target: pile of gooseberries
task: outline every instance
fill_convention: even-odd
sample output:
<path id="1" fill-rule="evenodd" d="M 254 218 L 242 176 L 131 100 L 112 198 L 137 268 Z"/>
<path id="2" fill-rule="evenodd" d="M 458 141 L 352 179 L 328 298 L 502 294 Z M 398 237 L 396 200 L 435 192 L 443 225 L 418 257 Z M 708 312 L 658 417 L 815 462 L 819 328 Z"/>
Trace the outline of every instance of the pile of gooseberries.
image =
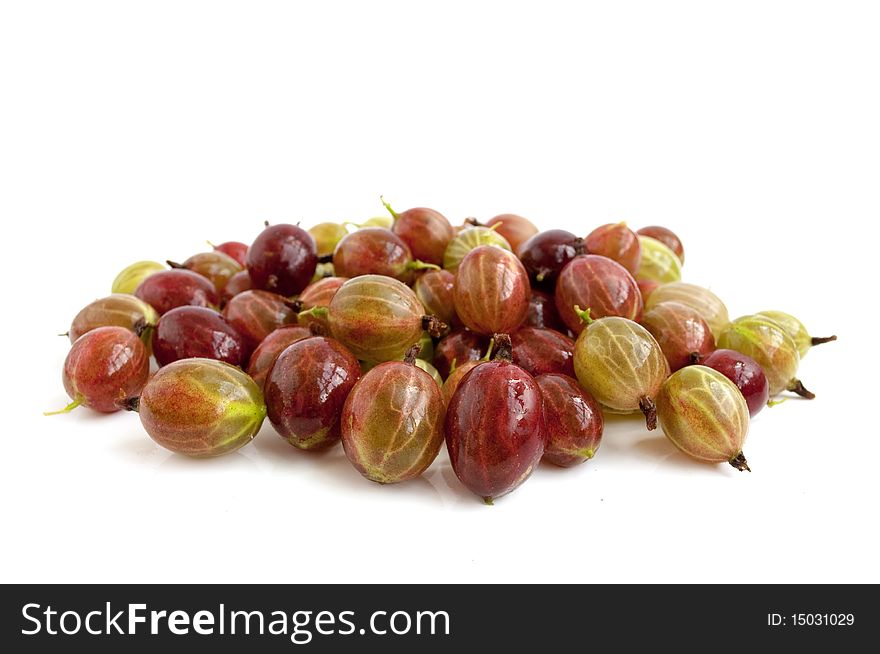
<path id="1" fill-rule="evenodd" d="M 137 261 L 113 278 L 110 295 L 87 304 L 73 319 L 67 334 L 72 344 L 63 366 L 63 384 L 72 402 L 54 415 L 83 406 L 102 413 L 136 411 L 147 434 L 164 449 L 191 457 L 216 457 L 242 448 L 258 435 L 266 417 L 294 453 L 341 447 L 355 470 L 373 482 L 392 484 L 416 478 L 432 466 L 445 444 L 451 466 L 462 485 L 489 504 L 523 484 L 541 463 L 571 468 L 597 455 L 608 413 L 641 415 L 648 431 L 660 427 L 672 445 L 695 460 L 751 470 L 742 451 L 751 419 L 783 392 L 814 399 L 798 376 L 800 362 L 812 347 L 837 338 L 812 336 L 796 317 L 780 311 L 760 311 L 731 321 L 725 303 L 707 288 L 680 280 L 685 251 L 678 236 L 666 227 L 650 226 L 634 231 L 622 222 L 604 224 L 582 235 L 556 229 L 541 231 L 523 216 L 504 212 L 483 222 L 469 217 L 456 226 L 435 209 L 419 207 L 398 212 L 382 199 L 388 215 L 360 221 L 320 222 L 307 231 L 298 225 L 268 223 L 250 244 L 231 240 L 175 262 Z"/>

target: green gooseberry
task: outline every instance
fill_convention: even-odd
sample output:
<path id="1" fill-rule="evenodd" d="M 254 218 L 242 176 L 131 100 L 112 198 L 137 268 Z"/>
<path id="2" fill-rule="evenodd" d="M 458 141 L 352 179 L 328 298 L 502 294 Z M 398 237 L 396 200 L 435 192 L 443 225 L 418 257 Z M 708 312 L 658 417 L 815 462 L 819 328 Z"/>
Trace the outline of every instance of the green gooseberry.
<path id="1" fill-rule="evenodd" d="M 156 272 L 167 269 L 165 265 L 158 262 L 145 260 L 134 263 L 126 267 L 117 275 L 112 284 L 111 293 L 134 294 L 136 289 L 145 278 Z"/>
<path id="2" fill-rule="evenodd" d="M 801 359 L 803 359 L 811 347 L 838 340 L 836 335 L 825 337 L 815 337 L 811 336 L 802 322 L 796 317 L 781 311 L 769 310 L 759 312 L 757 315 L 765 316 L 778 323 L 793 339 L 797 347 Z"/>
<path id="3" fill-rule="evenodd" d="M 652 281 L 662 284 L 681 281 L 681 262 L 677 255 L 667 246 L 661 242 L 653 238 L 639 235 L 639 240 L 641 253 L 639 266 L 635 276 L 637 281 Z"/>

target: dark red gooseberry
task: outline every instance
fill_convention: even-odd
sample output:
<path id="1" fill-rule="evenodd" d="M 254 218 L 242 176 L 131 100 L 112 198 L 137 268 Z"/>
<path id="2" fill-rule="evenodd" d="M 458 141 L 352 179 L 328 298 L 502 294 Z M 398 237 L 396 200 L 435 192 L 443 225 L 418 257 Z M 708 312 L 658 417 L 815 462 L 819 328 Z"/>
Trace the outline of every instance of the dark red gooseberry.
<path id="1" fill-rule="evenodd" d="M 166 365 L 174 361 L 187 358 L 204 358 L 222 361 L 235 366 L 241 366 L 246 362 L 248 351 L 245 340 L 238 331 L 227 322 L 220 313 L 208 308 L 187 306 L 173 309 L 162 316 L 153 335 L 153 352 L 160 366 Z"/>
<path id="2" fill-rule="evenodd" d="M 253 289 L 249 274 L 246 270 L 242 270 L 231 277 L 224 288 L 221 297 L 222 302 L 224 306 L 234 296 L 245 291 Z"/>
<path id="3" fill-rule="evenodd" d="M 545 441 L 541 390 L 531 374 L 509 361 L 511 341 L 504 342 L 504 335 L 496 335 L 498 358 L 476 366 L 464 376 L 448 405 L 445 426 L 446 441 L 453 470 L 464 485 L 487 503 L 515 489 L 529 477 L 544 452 Z"/>
<path id="4" fill-rule="evenodd" d="M 308 327 L 314 325 L 319 332 L 329 333 L 329 322 L 325 311 L 313 311 L 313 309 L 326 309 L 339 289 L 349 278 L 343 277 L 327 277 L 311 283 L 300 295 L 298 299 L 302 309 L 298 318 L 299 324 Z"/>
<path id="5" fill-rule="evenodd" d="M 62 378 L 65 390 L 73 402 L 60 411 L 45 414 L 67 413 L 79 406 L 85 406 L 94 410 L 107 413 L 123 409 L 127 400 L 140 394 L 149 377 L 149 355 L 145 346 L 138 336 L 130 330 L 120 326 L 104 326 L 89 331 L 74 342 L 64 362 Z"/>
<path id="6" fill-rule="evenodd" d="M 409 247 L 398 235 L 387 229 L 376 227 L 360 229 L 345 236 L 338 244 L 333 256 L 334 275 L 351 278 L 371 274 L 388 276 L 405 283 L 411 283 L 415 271 L 432 265 L 414 261 Z"/>
<path id="7" fill-rule="evenodd" d="M 496 247 L 483 245 L 471 250 L 462 260 L 455 274 L 454 301 L 457 314 L 464 325 L 475 332 L 486 335 L 512 332 L 523 322 L 528 312 L 530 296 L 530 287 L 527 273 L 518 258 L 510 252 Z"/>
<path id="8" fill-rule="evenodd" d="M 572 339 L 555 330 L 524 327 L 511 334 L 513 362 L 534 376 L 550 373 L 557 373 L 571 376 L 575 374 L 573 361 L 575 344 Z"/>
<path id="9" fill-rule="evenodd" d="M 753 417 L 763 409 L 769 401 L 770 391 L 769 381 L 760 365 L 750 357 L 730 349 L 720 349 L 714 351 L 702 360 L 700 364 L 715 370 L 731 380 L 743 394 L 747 404 L 750 416 Z"/>
<path id="10" fill-rule="evenodd" d="M 230 278 L 237 273 L 242 271 L 242 267 L 238 262 L 222 252 L 212 251 L 193 255 L 181 264 L 170 261 L 166 263 L 173 269 L 186 269 L 201 275 L 205 277 L 212 282 L 218 294 L 222 294 Z"/>
<path id="11" fill-rule="evenodd" d="M 659 241 L 665 245 L 675 253 L 683 264 L 684 262 L 684 249 L 681 241 L 675 233 L 665 227 L 657 226 L 650 226 L 639 229 L 636 234 L 649 237 Z"/>
<path id="12" fill-rule="evenodd" d="M 670 366 L 670 371 L 674 372 L 685 366 L 700 362 L 715 349 L 715 341 L 709 326 L 696 310 L 681 303 L 669 301 L 659 303 L 644 313 L 641 323 L 652 335 L 660 346 Z"/>
<path id="13" fill-rule="evenodd" d="M 413 258 L 422 262 L 439 266 L 443 264 L 443 256 L 447 246 L 454 235 L 453 227 L 443 215 L 433 209 L 425 208 L 412 208 L 400 213 L 395 212 L 388 203 L 383 201 L 385 206 L 394 219 L 392 230 L 409 248 Z"/>
<path id="14" fill-rule="evenodd" d="M 340 439 L 340 417 L 346 398 L 360 376 L 360 363 L 340 342 L 330 338 L 316 336 L 298 341 L 288 346 L 277 358 L 265 381 L 264 391 L 268 417 L 278 433 L 295 447 L 305 450 L 327 449 Z"/>
<path id="15" fill-rule="evenodd" d="M 294 303 L 277 294 L 266 291 L 249 290 L 235 296 L 228 302 L 223 311 L 223 318 L 242 336 L 249 351 L 253 351 L 269 334 L 283 326 L 297 323 L 297 311 Z"/>
<path id="16" fill-rule="evenodd" d="M 561 317 L 569 329 L 578 335 L 584 327 L 581 317 L 574 309 L 576 305 L 590 310 L 593 320 L 609 316 L 618 316 L 637 321 L 641 318 L 643 303 L 636 281 L 626 269 L 615 261 L 599 255 L 583 255 L 575 258 L 562 270 L 557 281 L 555 297 L 557 308 Z"/>
<path id="17" fill-rule="evenodd" d="M 575 257 L 584 253 L 584 244 L 582 239 L 567 231 L 555 229 L 538 233 L 521 245 L 517 253 L 531 278 L 537 282 L 543 284 L 552 289 L 558 275 L 565 265 Z"/>
<path id="18" fill-rule="evenodd" d="M 277 358 L 287 347 L 295 342 L 314 335 L 310 329 L 299 325 L 294 325 L 277 329 L 268 335 L 252 353 L 247 369 L 247 373 L 262 390 L 265 384 L 265 380 Z"/>
<path id="19" fill-rule="evenodd" d="M 384 484 L 401 482 L 417 477 L 431 465 L 444 441 L 444 421 L 445 409 L 440 390 L 432 376 L 415 365 L 415 357 L 418 346 L 414 346 L 405 360 L 382 363 L 369 371 L 357 382 L 347 397 L 342 413 L 341 424 L 342 443 L 347 457 L 358 471 L 369 480 Z"/>
<path id="20" fill-rule="evenodd" d="M 213 249 L 230 257 L 240 264 L 242 267 L 246 266 L 246 260 L 249 247 L 247 244 L 233 241 L 229 241 L 216 245 L 212 245 Z"/>
<path id="21" fill-rule="evenodd" d="M 565 331 L 567 328 L 559 316 L 553 295 L 537 289 L 532 288 L 528 312 L 523 325 L 539 328 L 553 329 L 559 331 Z"/>
<path id="22" fill-rule="evenodd" d="M 432 270 L 419 275 L 412 288 L 424 307 L 426 313 L 433 316 L 451 326 L 459 322 L 455 309 L 454 294 L 455 275 L 446 270 Z"/>
<path id="23" fill-rule="evenodd" d="M 628 270 L 631 274 L 635 275 L 638 269 L 641 257 L 641 249 L 638 236 L 624 223 L 602 225 L 590 233 L 585 240 L 585 246 L 588 253 L 604 256 L 615 261 Z"/>
<path id="24" fill-rule="evenodd" d="M 469 361 L 478 361 L 487 349 L 489 344 L 489 338 L 466 329 L 462 329 L 451 333 L 444 337 L 436 344 L 434 349 L 433 364 L 443 378 L 447 379 L 454 366 L 458 367 Z"/>
<path id="25" fill-rule="evenodd" d="M 208 279 L 201 275 L 188 270 L 177 269 L 156 272 L 144 279 L 134 292 L 136 296 L 151 306 L 161 315 L 175 308 L 183 306 L 214 307 L 219 306 L 219 296 L 214 286 Z"/>
<path id="26" fill-rule="evenodd" d="M 246 263 L 254 288 L 271 291 L 284 296 L 292 296 L 303 290 L 312 279 L 318 262 L 316 245 L 312 236 L 298 226 L 286 224 L 281 224 L 266 227 L 250 247 L 247 254 Z"/>
<path id="27" fill-rule="evenodd" d="M 514 214 L 507 213 L 495 216 L 485 223 L 486 227 L 495 227 L 495 231 L 505 238 L 508 242 L 513 252 L 517 252 L 519 247 L 529 239 L 538 233 L 537 227 L 527 219 L 521 216 Z"/>
<path id="28" fill-rule="evenodd" d="M 600 444 L 604 427 L 604 419 L 599 403 L 570 376 L 559 374 L 544 374 L 534 378 L 542 392 L 544 417 L 544 430 L 547 441 L 542 459 L 561 467 L 569 467 L 585 462 L 593 457 Z"/>

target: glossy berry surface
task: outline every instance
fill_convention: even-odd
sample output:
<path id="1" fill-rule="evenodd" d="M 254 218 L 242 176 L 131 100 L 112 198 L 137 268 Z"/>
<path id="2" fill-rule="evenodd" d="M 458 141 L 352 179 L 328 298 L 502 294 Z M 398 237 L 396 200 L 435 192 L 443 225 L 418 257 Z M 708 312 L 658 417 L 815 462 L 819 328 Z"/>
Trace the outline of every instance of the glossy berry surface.
<path id="1" fill-rule="evenodd" d="M 751 358 L 741 353 L 727 349 L 720 349 L 713 352 L 703 359 L 700 363 L 719 372 L 732 381 L 744 396 L 748 407 L 750 416 L 753 417 L 767 405 L 770 395 L 769 383 L 761 367 Z"/>
<path id="2" fill-rule="evenodd" d="M 391 210 L 390 206 L 386 205 L 394 218 L 394 222 L 391 229 L 410 249 L 414 259 L 439 266 L 443 264 L 443 256 L 447 246 L 454 236 L 454 231 L 448 220 L 440 213 L 432 209 L 421 207 L 414 208 L 398 213 Z"/>
<path id="3" fill-rule="evenodd" d="M 340 439 L 340 417 L 346 398 L 360 376 L 360 366 L 356 358 L 336 340 L 323 337 L 310 337 L 291 344 L 278 356 L 265 382 L 264 390 L 269 418 L 277 432 L 292 445 L 300 449 L 309 450 L 327 449 Z"/>
<path id="4" fill-rule="evenodd" d="M 755 315 L 764 316 L 771 319 L 781 326 L 796 344 L 800 358 L 803 359 L 812 347 L 831 342 L 838 340 L 836 336 L 820 337 L 815 337 L 810 335 L 805 326 L 799 319 L 792 315 L 778 310 L 764 310 Z"/>
<path id="5" fill-rule="evenodd" d="M 311 280 L 317 265 L 317 249 L 313 238 L 307 232 L 295 225 L 281 224 L 266 227 L 249 248 L 246 263 L 254 288 L 271 291 L 287 297 L 295 295 L 304 289 Z"/>
<path id="6" fill-rule="evenodd" d="M 334 275 L 350 278 L 365 275 L 384 275 L 406 283 L 413 279 L 414 271 L 420 266 L 414 262 L 410 249 L 400 237 L 391 231 L 383 228 L 365 228 L 353 232 L 342 239 L 337 246 L 333 256 Z"/>
<path id="7" fill-rule="evenodd" d="M 715 349 L 715 341 L 709 326 L 694 308 L 675 302 L 664 302 L 656 305 L 644 313 L 641 323 L 654 337 L 660 346 L 673 372 L 687 365 L 700 362 Z"/>
<path id="8" fill-rule="evenodd" d="M 641 251 L 640 263 L 636 275 L 636 279 L 652 281 L 662 284 L 666 284 L 681 281 L 681 262 L 673 252 L 661 242 L 649 237 L 639 236 Z"/>
<path id="9" fill-rule="evenodd" d="M 280 328 L 268 335 L 253 352 L 248 363 L 247 373 L 262 390 L 265 384 L 265 380 L 279 355 L 290 345 L 300 340 L 314 336 L 310 329 L 297 325 Z"/>
<path id="10" fill-rule="evenodd" d="M 455 235 L 446 248 L 443 259 L 443 268 L 454 273 L 465 256 L 475 248 L 485 245 L 497 247 L 509 251 L 513 251 L 507 240 L 493 229 L 481 226 L 465 228 Z"/>
<path id="11" fill-rule="evenodd" d="M 231 277 L 244 269 L 236 260 L 220 251 L 214 251 L 195 254 L 180 264 L 168 263 L 173 268 L 183 268 L 204 276 L 213 283 L 218 295 L 222 293 Z"/>
<path id="12" fill-rule="evenodd" d="M 528 311 L 523 326 L 552 329 L 559 331 L 565 331 L 567 328 L 559 316 L 556 306 L 554 296 L 544 291 L 533 288 L 531 292 Z"/>
<path id="13" fill-rule="evenodd" d="M 246 270 L 242 270 L 231 277 L 224 288 L 220 298 L 224 306 L 233 297 L 248 290 L 252 290 L 252 285 L 249 274 Z"/>
<path id="14" fill-rule="evenodd" d="M 616 412 L 629 413 L 640 411 L 645 414 L 646 422 L 649 430 L 656 428 L 656 417 L 654 399 L 664 381 L 669 375 L 669 366 L 657 342 L 645 328 L 630 320 L 618 317 L 609 317 L 589 322 L 576 341 L 574 366 L 578 382 L 597 400 L 604 406 Z"/>
<path id="15" fill-rule="evenodd" d="M 524 321 L 528 311 L 531 293 L 528 276 L 521 262 L 513 253 L 493 246 L 479 246 L 467 254 L 462 260 L 455 274 L 454 302 L 457 315 L 465 326 L 476 333 L 487 335 L 512 332 Z"/>
<path id="16" fill-rule="evenodd" d="M 745 401 L 739 390 L 727 377 L 712 369 L 699 365 L 684 368 L 671 375 L 663 385 L 657 399 L 657 409 L 660 425 L 671 442 L 683 452 L 694 459 L 710 463 L 727 462 L 739 470 L 750 470 L 742 451 L 749 427 L 749 412 Z"/>
<path id="17" fill-rule="evenodd" d="M 539 386 L 531 375 L 515 364 L 504 360 L 494 360 L 475 367 L 464 377 L 450 400 L 446 415 L 445 430 L 447 447 L 454 472 L 464 485 L 487 503 L 514 490 L 528 478 L 543 455 L 545 443 L 542 396 Z"/>
<path id="18" fill-rule="evenodd" d="M 249 246 L 245 243 L 233 241 L 227 241 L 213 247 L 214 251 L 219 252 L 228 256 L 238 263 L 240 267 L 244 268 L 246 265 L 246 259 Z"/>
<path id="19" fill-rule="evenodd" d="M 138 395 L 149 377 L 149 354 L 142 341 L 129 329 L 116 326 L 104 326 L 88 331 L 73 344 L 64 362 L 62 377 L 65 390 L 73 402 L 61 411 L 54 413 L 65 413 L 79 406 L 85 406 L 99 412 L 115 412 L 125 407 L 125 401 Z"/>
<path id="20" fill-rule="evenodd" d="M 526 241 L 533 236 L 538 233 L 538 229 L 531 221 L 517 214 L 506 213 L 495 216 L 485 223 L 486 227 L 492 228 L 507 240 L 513 252 L 517 252 L 519 247 Z"/>
<path id="21" fill-rule="evenodd" d="M 636 233 L 643 236 L 649 237 L 661 242 L 672 251 L 674 252 L 683 265 L 685 260 L 684 249 L 681 241 L 675 233 L 665 227 L 659 226 L 649 226 L 639 229 Z"/>
<path id="22" fill-rule="evenodd" d="M 659 285 L 650 295 L 646 301 L 646 308 L 649 309 L 663 302 L 675 301 L 695 309 L 707 323 L 715 336 L 716 340 L 730 322 L 727 308 L 721 299 L 710 290 L 693 284 L 680 282 Z"/>
<path id="23" fill-rule="evenodd" d="M 585 246 L 588 253 L 607 257 L 615 261 L 628 270 L 631 274 L 635 275 L 639 268 L 641 257 L 641 246 L 637 235 L 624 223 L 602 225 L 593 231 L 585 238 Z"/>
<path id="24" fill-rule="evenodd" d="M 594 456 L 601 442 L 604 428 L 604 418 L 599 404 L 587 391 L 583 390 L 571 376 L 553 373 L 539 375 L 535 379 L 542 393 L 544 417 L 544 430 L 547 441 L 542 459 L 560 467 L 570 467 L 585 462 Z"/>
<path id="25" fill-rule="evenodd" d="M 144 279 L 135 291 L 136 296 L 151 306 L 161 315 L 175 308 L 183 306 L 214 307 L 219 305 L 219 296 L 213 284 L 203 276 L 188 270 L 178 269 L 157 272 Z"/>
<path id="26" fill-rule="evenodd" d="M 412 362 L 394 362 L 381 363 L 364 375 L 349 393 L 342 411 L 341 434 L 345 454 L 357 470 L 369 480 L 383 484 L 400 482 L 420 476 L 435 459 L 444 441 L 444 423 L 445 409 L 440 390 L 431 376 Z"/>
<path id="27" fill-rule="evenodd" d="M 575 341 L 555 330 L 525 327 L 518 330 L 511 335 L 513 362 L 534 376 L 550 373 L 557 373 L 574 377 L 574 355 Z"/>
<path id="28" fill-rule="evenodd" d="M 225 362 L 235 366 L 241 366 L 246 362 L 249 350 L 243 337 L 217 312 L 212 309 L 186 306 L 173 309 L 162 316 L 153 335 L 153 352 L 160 367 L 181 359 L 190 358 L 206 358 Z"/>
<path id="29" fill-rule="evenodd" d="M 176 453 L 198 458 L 219 456 L 236 450 L 250 442 L 259 431 L 266 414 L 266 409 L 261 391 L 250 377 L 236 367 L 214 360 L 196 358 L 180 360 L 160 369 L 145 386 L 137 404 L 137 409 L 143 426 L 152 439 L 162 446 Z"/>
<path id="30" fill-rule="evenodd" d="M 325 222 L 315 225 L 307 231 L 313 238 L 316 244 L 318 257 L 324 257 L 332 255 L 338 243 L 349 233 L 344 224 Z"/>
<path id="31" fill-rule="evenodd" d="M 252 351 L 270 334 L 277 329 L 297 322 L 297 314 L 292 303 L 282 296 L 267 291 L 249 290 L 232 297 L 224 308 L 222 314 L 225 319 L 243 338 L 248 351 Z"/>
<path id="32" fill-rule="evenodd" d="M 425 322 L 424 308 L 410 288 L 395 279 L 377 275 L 365 275 L 348 280 L 340 287 L 331 301 L 328 309 L 329 323 L 333 336 L 349 349 L 357 358 L 376 362 L 402 359 L 410 347 L 421 339 Z"/>
<path id="33" fill-rule="evenodd" d="M 583 240 L 572 233 L 564 230 L 555 229 L 538 233 L 521 245 L 517 253 L 532 279 L 552 289 L 558 275 L 565 265 L 577 256 L 585 252 Z"/>
<path id="34" fill-rule="evenodd" d="M 413 290 L 425 309 L 426 313 L 434 316 L 448 325 L 452 326 L 459 321 L 455 309 L 454 291 L 455 275 L 446 270 L 431 270 L 420 274 L 413 285 Z"/>
<path id="35" fill-rule="evenodd" d="M 144 336 L 148 344 L 151 330 L 157 325 L 159 317 L 157 313 L 152 307 L 135 296 L 124 294 L 114 294 L 95 301 L 86 306 L 75 316 L 68 333 L 72 344 L 84 334 L 99 327 L 110 326 L 124 327 L 139 336 Z"/>
<path id="36" fill-rule="evenodd" d="M 476 361 L 482 358 L 489 345 L 489 338 L 475 333 L 465 328 L 448 334 L 437 343 L 434 349 L 434 356 L 432 362 L 443 378 L 447 378 L 454 366 L 458 367 L 469 361 Z"/>
<path id="37" fill-rule="evenodd" d="M 581 255 L 569 262 L 561 272 L 557 281 L 555 295 L 556 305 L 560 316 L 566 325 L 573 333 L 578 334 L 585 327 L 573 306 L 589 308 L 593 319 L 611 316 L 617 316 L 637 321 L 641 318 L 643 306 L 641 295 L 635 280 L 629 272 L 619 264 L 605 257 L 596 255 Z"/>

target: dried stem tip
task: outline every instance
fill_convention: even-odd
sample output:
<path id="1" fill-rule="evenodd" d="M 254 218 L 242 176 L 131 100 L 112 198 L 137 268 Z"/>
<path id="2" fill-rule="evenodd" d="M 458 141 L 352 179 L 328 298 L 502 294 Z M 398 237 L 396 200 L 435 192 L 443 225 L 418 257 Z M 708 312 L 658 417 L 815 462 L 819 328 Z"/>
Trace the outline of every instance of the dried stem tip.
<path id="1" fill-rule="evenodd" d="M 422 317 L 422 326 L 423 330 L 427 331 L 432 338 L 440 338 L 445 333 L 449 326 L 435 317 L 430 315 L 426 315 Z"/>
<path id="2" fill-rule="evenodd" d="M 409 348 L 406 353 L 404 359 L 404 363 L 411 365 L 415 365 L 415 362 L 421 350 L 421 343 L 416 343 Z"/>
<path id="3" fill-rule="evenodd" d="M 185 269 L 185 265 L 170 260 L 166 260 L 166 263 L 170 268 L 175 269 Z"/>
<path id="4" fill-rule="evenodd" d="M 140 397 L 134 397 L 132 398 L 128 398 L 122 401 L 120 405 L 123 410 L 138 412 L 139 406 Z"/>
<path id="5" fill-rule="evenodd" d="M 656 429 L 657 425 L 657 415 L 656 406 L 653 400 L 646 396 L 639 399 L 639 407 L 643 414 L 645 415 L 647 428 L 650 431 Z"/>
<path id="6" fill-rule="evenodd" d="M 833 335 L 828 337 L 811 337 L 811 346 L 815 346 L 835 341 L 837 340 L 837 335 Z"/>
<path id="7" fill-rule="evenodd" d="M 804 387 L 803 383 L 800 380 L 796 379 L 792 381 L 787 390 L 791 391 L 804 398 L 811 400 L 815 398 L 815 394 L 810 391 Z"/>
<path id="8" fill-rule="evenodd" d="M 333 254 L 331 253 L 329 254 L 322 255 L 318 257 L 318 262 L 324 264 L 328 263 L 332 263 L 333 259 Z"/>
<path id="9" fill-rule="evenodd" d="M 740 471 L 747 471 L 752 472 L 744 456 L 743 452 L 739 452 L 734 458 L 729 461 L 730 465 Z"/>
<path id="10" fill-rule="evenodd" d="M 498 360 L 512 362 L 512 342 L 510 336 L 505 333 L 496 333 L 493 337 L 495 347 L 495 351 L 492 360 Z"/>

